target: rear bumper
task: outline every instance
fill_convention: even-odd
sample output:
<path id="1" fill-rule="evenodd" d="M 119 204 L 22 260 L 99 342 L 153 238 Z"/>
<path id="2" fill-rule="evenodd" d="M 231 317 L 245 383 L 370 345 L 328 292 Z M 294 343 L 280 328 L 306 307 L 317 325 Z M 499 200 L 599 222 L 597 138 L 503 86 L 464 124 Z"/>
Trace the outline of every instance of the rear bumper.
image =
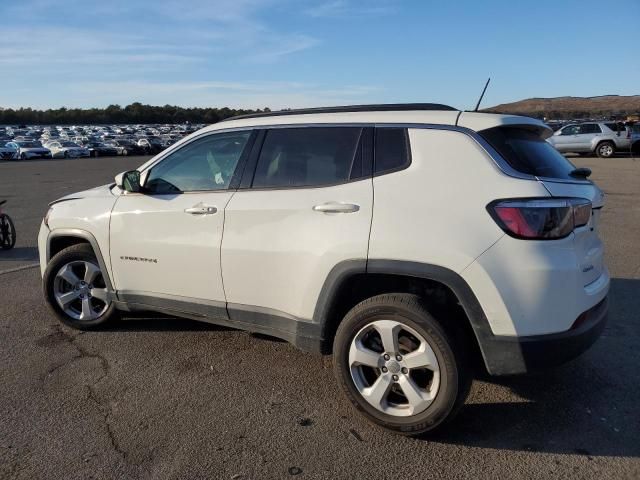
<path id="1" fill-rule="evenodd" d="M 537 335 L 520 337 L 485 335 L 479 339 L 487 370 L 493 375 L 507 375 L 520 374 L 560 365 L 574 359 L 585 351 L 598 339 L 605 327 L 608 314 L 608 297 L 605 298 L 586 312 L 586 319 L 577 327 L 564 332 L 544 335 Z"/>

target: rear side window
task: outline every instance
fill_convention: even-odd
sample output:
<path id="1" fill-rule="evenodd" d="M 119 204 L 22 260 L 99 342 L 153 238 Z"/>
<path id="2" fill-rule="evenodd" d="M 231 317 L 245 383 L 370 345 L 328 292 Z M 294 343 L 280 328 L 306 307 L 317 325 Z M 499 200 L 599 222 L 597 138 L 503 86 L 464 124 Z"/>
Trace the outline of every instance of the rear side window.
<path id="1" fill-rule="evenodd" d="M 259 188 L 319 186 L 336 184 L 348 181 L 355 163 L 356 169 L 361 169 L 361 153 L 358 147 L 363 129 L 358 127 L 310 127 L 306 128 L 287 128 L 268 130 L 258 160 L 252 187 Z"/>
<path id="2" fill-rule="evenodd" d="M 375 149 L 374 170 L 375 174 L 380 174 L 398 170 L 406 167 L 410 162 L 410 153 L 408 135 L 406 128 L 387 127 L 378 127 L 375 132 Z"/>
<path id="3" fill-rule="evenodd" d="M 581 133 L 584 134 L 600 133 L 602 132 L 600 126 L 596 124 L 583 124 L 581 127 Z"/>
<path id="4" fill-rule="evenodd" d="M 561 179 L 574 179 L 569 175 L 576 167 L 562 155 L 551 145 L 534 133 L 527 130 L 514 128 L 497 127 L 478 132 L 504 159 L 512 168 L 521 173 L 542 177 Z"/>

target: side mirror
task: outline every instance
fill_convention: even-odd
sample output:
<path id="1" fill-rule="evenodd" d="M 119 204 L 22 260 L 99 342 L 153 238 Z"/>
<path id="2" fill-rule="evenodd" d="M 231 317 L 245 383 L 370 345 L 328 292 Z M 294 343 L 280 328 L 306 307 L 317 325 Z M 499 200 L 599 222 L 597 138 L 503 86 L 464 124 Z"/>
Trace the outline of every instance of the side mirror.
<path id="1" fill-rule="evenodd" d="M 140 172 L 136 170 L 131 171 L 123 172 L 115 176 L 115 180 L 116 184 L 120 189 L 133 193 L 139 193 L 142 189 L 140 181 Z"/>

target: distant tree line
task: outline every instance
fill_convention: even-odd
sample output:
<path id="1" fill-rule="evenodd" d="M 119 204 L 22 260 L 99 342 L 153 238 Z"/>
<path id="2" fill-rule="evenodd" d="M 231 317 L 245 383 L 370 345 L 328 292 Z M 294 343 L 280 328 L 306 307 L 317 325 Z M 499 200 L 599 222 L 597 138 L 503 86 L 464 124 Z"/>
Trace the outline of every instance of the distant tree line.
<path id="1" fill-rule="evenodd" d="M 58 109 L 36 110 L 30 108 L 10 109 L 0 108 L 0 125 L 32 125 L 36 124 L 51 125 L 96 124 L 142 124 L 165 123 L 183 123 L 187 122 L 212 124 L 232 116 L 271 111 L 267 108 L 255 110 L 220 108 L 185 108 L 171 105 L 159 106 L 146 105 L 136 102 L 124 107 L 117 105 L 110 105 L 103 109 L 99 108 L 79 109 L 74 108 L 70 109 L 63 107 Z"/>

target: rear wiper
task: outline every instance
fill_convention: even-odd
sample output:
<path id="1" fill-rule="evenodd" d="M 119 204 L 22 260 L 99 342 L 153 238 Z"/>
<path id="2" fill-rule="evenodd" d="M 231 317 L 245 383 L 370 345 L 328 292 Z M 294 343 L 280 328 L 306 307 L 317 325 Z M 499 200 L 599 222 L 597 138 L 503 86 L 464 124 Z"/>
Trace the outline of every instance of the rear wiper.
<path id="1" fill-rule="evenodd" d="M 579 167 L 581 168 L 576 168 L 569 173 L 569 175 L 570 175 L 577 178 L 588 178 L 591 174 L 592 173 L 591 169 L 583 167 Z"/>

